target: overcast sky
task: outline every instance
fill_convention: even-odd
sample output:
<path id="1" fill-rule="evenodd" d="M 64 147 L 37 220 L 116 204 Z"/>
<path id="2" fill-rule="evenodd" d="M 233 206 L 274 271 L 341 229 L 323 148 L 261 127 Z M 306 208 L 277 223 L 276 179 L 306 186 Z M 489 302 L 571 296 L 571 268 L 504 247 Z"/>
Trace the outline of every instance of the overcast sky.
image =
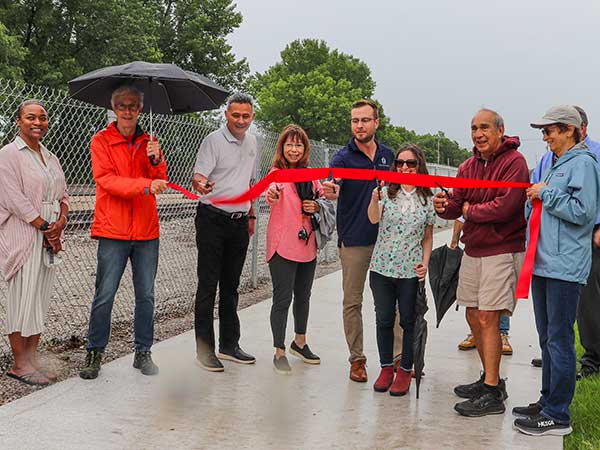
<path id="1" fill-rule="evenodd" d="M 593 139 L 600 140 L 600 0 L 512 0 L 495 1 L 453 0 L 342 0 L 237 0 L 237 7 L 244 17 L 242 25 L 230 37 L 229 41 L 237 57 L 246 57 L 252 71 L 262 72 L 280 60 L 280 51 L 290 42 L 299 38 L 322 38 L 330 47 L 359 58 L 369 66 L 376 84 L 375 96 L 382 104 L 393 123 L 423 133 L 442 131 L 465 147 L 471 148 L 469 125 L 472 116 L 482 105 L 496 110 L 505 118 L 507 134 L 521 136 L 521 149 L 531 166 L 545 150 L 540 132 L 529 127 L 531 120 L 539 118 L 551 105 L 566 103 L 581 105 L 590 117 L 589 133 Z"/>

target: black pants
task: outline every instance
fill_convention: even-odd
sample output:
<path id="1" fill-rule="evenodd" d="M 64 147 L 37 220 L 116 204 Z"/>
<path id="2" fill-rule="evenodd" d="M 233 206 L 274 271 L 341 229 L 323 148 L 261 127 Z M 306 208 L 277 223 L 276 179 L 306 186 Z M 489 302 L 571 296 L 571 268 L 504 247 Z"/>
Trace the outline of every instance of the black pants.
<path id="1" fill-rule="evenodd" d="M 577 312 L 577 322 L 581 343 L 585 350 L 584 354 L 581 359 L 582 366 L 587 366 L 591 369 L 596 371 L 600 369 L 600 249 L 593 245 L 592 248 L 592 265 L 590 274 L 586 285 L 582 290 Z"/>
<path id="2" fill-rule="evenodd" d="M 209 210 L 199 203 L 195 220 L 198 259 L 197 270 L 198 282 L 195 305 L 195 326 L 197 353 L 215 351 L 215 341 L 213 321 L 213 315 L 217 286 L 219 287 L 219 349 L 230 350 L 238 346 L 240 335 L 240 324 L 237 312 L 238 300 L 238 288 L 249 242 L 248 218 L 232 219 Z"/>
<path id="3" fill-rule="evenodd" d="M 284 258 L 275 253 L 269 262 L 269 268 L 271 273 L 273 288 L 273 302 L 270 315 L 270 320 L 273 337 L 274 348 L 285 349 L 285 339 L 288 311 L 293 298 L 293 314 L 296 334 L 306 334 L 309 311 L 309 303 L 316 265 L 316 259 L 306 263 L 292 261 Z"/>
<path id="4" fill-rule="evenodd" d="M 393 365 L 394 337 L 394 321 L 398 310 L 400 318 L 400 325 L 403 330 L 402 355 L 400 365 L 404 370 L 408 371 L 412 369 L 414 357 L 413 344 L 414 340 L 414 330 L 416 317 L 415 308 L 418 285 L 418 277 L 408 278 L 392 278 L 370 270 L 369 275 L 370 287 L 372 291 L 375 305 L 377 341 L 381 367 Z"/>

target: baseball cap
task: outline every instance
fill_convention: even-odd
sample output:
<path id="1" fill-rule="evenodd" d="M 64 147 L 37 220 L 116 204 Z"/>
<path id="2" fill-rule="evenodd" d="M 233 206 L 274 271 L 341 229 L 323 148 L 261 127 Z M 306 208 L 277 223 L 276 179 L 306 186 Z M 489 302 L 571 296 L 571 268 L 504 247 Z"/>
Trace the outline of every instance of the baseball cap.
<path id="1" fill-rule="evenodd" d="M 567 125 L 574 125 L 577 129 L 581 128 L 582 120 L 578 111 L 571 105 L 559 105 L 551 108 L 543 115 L 541 119 L 530 124 L 531 127 L 536 128 L 541 128 L 548 125 L 559 123 Z"/>

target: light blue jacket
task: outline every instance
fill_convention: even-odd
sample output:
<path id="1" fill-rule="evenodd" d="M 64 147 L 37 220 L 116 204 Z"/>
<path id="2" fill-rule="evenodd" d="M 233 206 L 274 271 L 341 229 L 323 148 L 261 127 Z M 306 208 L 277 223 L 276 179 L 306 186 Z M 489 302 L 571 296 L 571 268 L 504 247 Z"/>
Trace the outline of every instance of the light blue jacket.
<path id="1" fill-rule="evenodd" d="M 543 156 L 534 169 L 531 174 L 531 183 L 537 183 L 543 180 L 543 176 L 548 169 L 552 163 L 552 159 L 553 155 L 551 151 L 547 151 Z M 592 140 L 587 135 L 583 142 L 587 147 L 589 151 L 593 153 L 596 157 L 597 161 L 600 162 L 600 143 Z M 600 210 L 599 214 L 596 219 L 596 224 L 600 224 Z"/>
<path id="2" fill-rule="evenodd" d="M 592 233 L 598 212 L 600 196 L 600 170 L 595 157 L 587 148 L 583 142 L 573 147 L 559 158 L 555 164 L 544 173 L 544 181 L 548 184 L 541 189 L 539 195 L 542 202 L 541 226 L 533 272 L 534 275 L 561 280 L 586 284 L 591 266 Z M 529 220 L 532 208 L 531 203 L 526 201 L 526 216 Z"/>

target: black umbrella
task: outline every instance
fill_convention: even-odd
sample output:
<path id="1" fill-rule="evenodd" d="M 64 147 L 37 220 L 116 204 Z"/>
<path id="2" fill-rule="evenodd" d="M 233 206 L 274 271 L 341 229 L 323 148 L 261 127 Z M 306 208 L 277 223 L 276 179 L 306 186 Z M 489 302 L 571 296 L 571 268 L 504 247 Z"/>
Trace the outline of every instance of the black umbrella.
<path id="1" fill-rule="evenodd" d="M 458 247 L 451 249 L 448 246 L 444 245 L 433 250 L 430 258 L 429 267 L 429 279 L 436 310 L 436 328 L 438 327 L 443 317 L 447 311 L 456 300 L 456 292 L 458 284 L 459 272 L 463 251 Z"/>
<path id="2" fill-rule="evenodd" d="M 83 75 L 68 82 L 70 97 L 111 110 L 111 93 L 121 85 L 133 85 L 145 95 L 143 112 L 150 112 L 150 133 L 152 136 L 152 113 L 167 114 L 180 114 L 219 108 L 228 97 L 228 92 L 222 87 L 203 76 L 196 73 L 184 70 L 173 64 L 159 64 L 136 61 L 127 64 L 102 68 Z"/>
<path id="3" fill-rule="evenodd" d="M 414 330 L 414 340 L 413 344 L 414 362 L 414 374 L 416 386 L 416 397 L 418 400 L 419 396 L 420 384 L 423 372 L 424 364 L 424 357 L 427 338 L 427 322 L 424 317 L 425 314 L 428 310 L 425 288 L 425 281 L 420 281 L 418 287 L 415 306 L 415 312 L 416 316 Z"/>

